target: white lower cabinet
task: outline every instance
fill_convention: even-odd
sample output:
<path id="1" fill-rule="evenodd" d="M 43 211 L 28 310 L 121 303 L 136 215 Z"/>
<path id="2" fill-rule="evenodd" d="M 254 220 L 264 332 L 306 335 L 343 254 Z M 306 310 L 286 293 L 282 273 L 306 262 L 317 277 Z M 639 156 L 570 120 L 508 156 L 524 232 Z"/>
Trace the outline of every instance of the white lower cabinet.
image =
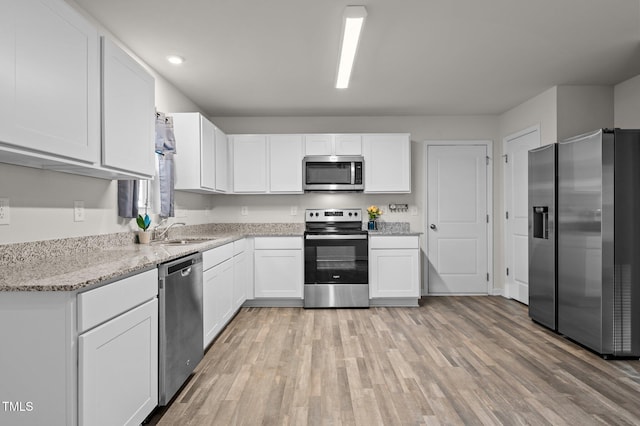
<path id="1" fill-rule="evenodd" d="M 139 425 L 157 405 L 158 397 L 158 302 L 156 298 L 117 317 L 79 336 L 79 374 L 78 381 L 79 411 L 79 425 Z"/>
<path id="2" fill-rule="evenodd" d="M 370 236 L 369 243 L 369 286 L 371 298 L 388 298 L 419 299 L 420 293 L 419 236 Z"/>
<path id="3" fill-rule="evenodd" d="M 247 298 L 247 284 L 250 278 L 250 269 L 249 258 L 247 248 L 247 239 L 243 239 L 234 242 L 233 273 L 234 278 L 233 293 L 233 299 L 234 311 L 240 308 Z"/>
<path id="4" fill-rule="evenodd" d="M 78 295 L 78 424 L 83 425 L 136 425 L 141 423 L 158 404 L 158 279 L 157 268 Z"/>
<path id="5" fill-rule="evenodd" d="M 158 275 L 156 268 L 93 289 L 78 293 L 69 291 L 0 292 L 0 368 L 0 393 L 2 400 L 16 403 L 17 410 L 0 410 L 0 424 L 16 426 L 25 425 L 108 425 L 140 424 L 157 405 L 158 389 Z"/>
<path id="6" fill-rule="evenodd" d="M 246 281 L 249 276 L 247 263 L 246 238 L 203 252 L 203 344 L 206 349 L 239 309 L 246 299 Z"/>
<path id="7" fill-rule="evenodd" d="M 255 298 L 303 298 L 303 244 L 302 237 L 255 237 L 254 264 Z"/>

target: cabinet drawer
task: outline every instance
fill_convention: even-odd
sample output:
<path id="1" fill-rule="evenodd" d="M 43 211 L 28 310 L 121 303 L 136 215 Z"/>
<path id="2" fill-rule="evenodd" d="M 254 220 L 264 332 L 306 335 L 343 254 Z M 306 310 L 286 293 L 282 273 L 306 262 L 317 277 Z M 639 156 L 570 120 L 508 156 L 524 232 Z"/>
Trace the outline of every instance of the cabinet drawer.
<path id="1" fill-rule="evenodd" d="M 303 245 L 302 237 L 255 237 L 255 244 L 254 248 L 257 250 L 264 249 L 302 249 Z"/>
<path id="2" fill-rule="evenodd" d="M 245 251 L 247 246 L 246 238 L 242 238 L 244 239 L 238 240 L 233 242 L 233 252 L 234 256 Z"/>
<path id="3" fill-rule="evenodd" d="M 93 290 L 78 294 L 77 298 L 78 320 L 78 333 L 81 333 L 121 314 L 158 295 L 158 273 L 156 268 L 146 272 L 126 278 Z"/>
<path id="4" fill-rule="evenodd" d="M 234 243 L 230 243 L 219 247 L 203 252 L 203 270 L 205 271 L 223 262 L 228 259 L 232 258 L 234 253 Z"/>
<path id="5" fill-rule="evenodd" d="M 369 249 L 406 249 L 419 248 L 419 236 L 371 236 L 369 240 Z"/>

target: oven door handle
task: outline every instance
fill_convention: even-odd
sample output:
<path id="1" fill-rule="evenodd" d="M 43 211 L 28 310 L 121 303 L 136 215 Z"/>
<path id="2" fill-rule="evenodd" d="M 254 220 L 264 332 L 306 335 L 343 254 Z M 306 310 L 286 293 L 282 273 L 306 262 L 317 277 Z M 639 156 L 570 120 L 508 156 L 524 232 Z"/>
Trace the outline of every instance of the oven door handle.
<path id="1" fill-rule="evenodd" d="M 311 240 L 360 240 L 367 239 L 368 235 L 364 234 L 352 235 L 346 235 L 306 235 L 304 239 Z"/>

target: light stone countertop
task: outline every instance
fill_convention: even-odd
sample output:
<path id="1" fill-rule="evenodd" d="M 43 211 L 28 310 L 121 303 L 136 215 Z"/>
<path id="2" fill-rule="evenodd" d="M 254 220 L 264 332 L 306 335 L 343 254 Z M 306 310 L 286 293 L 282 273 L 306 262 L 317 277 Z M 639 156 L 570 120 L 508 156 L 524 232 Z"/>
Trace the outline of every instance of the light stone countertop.
<path id="1" fill-rule="evenodd" d="M 153 242 L 148 245 L 135 244 L 132 235 L 125 235 L 128 243 L 104 247 L 104 241 L 92 250 L 90 244 L 101 237 L 84 237 L 46 242 L 24 243 L 0 246 L 0 292 L 7 291 L 75 291 L 115 280 L 136 273 L 155 268 L 159 264 L 193 253 L 209 250 L 246 237 L 259 236 L 303 236 L 303 227 L 270 227 L 266 226 L 237 228 L 227 226 L 207 229 L 207 233 L 202 232 L 202 226 L 195 225 L 196 230 L 191 229 L 171 238 L 212 238 L 208 241 L 176 246 Z M 84 244 L 82 249 L 74 250 L 70 248 L 65 250 L 66 246 L 80 246 Z M 41 249 L 39 253 L 29 253 L 28 247 L 35 252 Z M 53 246 L 56 250 L 48 250 L 48 246 Z M 43 251 L 54 252 L 46 256 Z M 113 240 L 113 233 L 108 239 Z"/>

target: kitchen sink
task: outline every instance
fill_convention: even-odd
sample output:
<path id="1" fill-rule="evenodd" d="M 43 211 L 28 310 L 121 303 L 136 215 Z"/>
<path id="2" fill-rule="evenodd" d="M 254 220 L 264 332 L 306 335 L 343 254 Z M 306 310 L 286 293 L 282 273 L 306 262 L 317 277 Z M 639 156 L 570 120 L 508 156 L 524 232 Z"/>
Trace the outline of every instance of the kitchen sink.
<path id="1" fill-rule="evenodd" d="M 212 241 L 216 238 L 183 238 L 179 239 L 175 239 L 165 240 L 153 241 L 152 244 L 164 245 L 177 246 L 181 246 L 193 244 L 198 244 Z"/>

